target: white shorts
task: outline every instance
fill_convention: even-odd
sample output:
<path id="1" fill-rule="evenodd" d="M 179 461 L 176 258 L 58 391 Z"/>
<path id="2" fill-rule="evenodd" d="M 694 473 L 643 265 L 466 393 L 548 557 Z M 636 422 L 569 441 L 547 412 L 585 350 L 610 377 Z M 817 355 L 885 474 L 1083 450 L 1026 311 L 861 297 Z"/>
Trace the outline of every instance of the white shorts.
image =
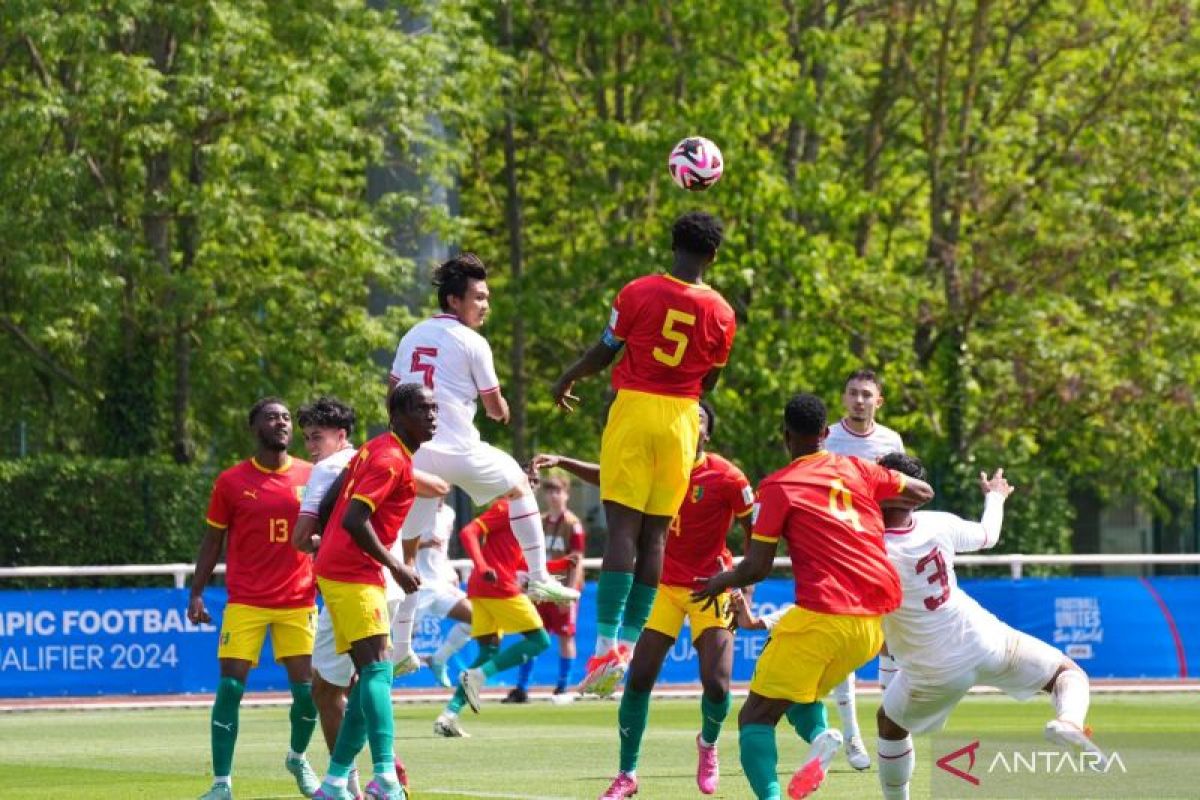
<path id="1" fill-rule="evenodd" d="M 429 584 L 423 584 L 417 595 L 417 602 L 415 615 L 418 619 L 428 616 L 439 618 L 445 618 L 458 603 L 466 598 L 466 594 L 460 587 L 442 582 Z"/>
<path id="2" fill-rule="evenodd" d="M 901 666 L 883 696 L 882 705 L 888 718 L 914 735 L 939 731 L 944 726 L 954 708 L 973 686 L 995 687 L 1017 700 L 1026 700 L 1041 691 L 1067 659 L 1060 650 L 1023 632 L 1009 629 L 1004 649 L 988 655 L 972 668 L 936 679 L 910 674 Z"/>
<path id="3" fill-rule="evenodd" d="M 469 494 L 476 505 L 484 505 L 505 494 L 526 480 L 525 473 L 510 455 L 486 443 L 481 443 L 469 452 L 453 452 L 441 450 L 428 444 L 421 446 L 413 455 L 413 467 L 431 473 L 462 489 Z M 417 537 L 434 526 L 440 499 L 417 497 L 402 526 L 401 539 L 409 540 Z"/>
<path id="4" fill-rule="evenodd" d="M 326 682 L 344 688 L 350 687 L 356 669 L 348 652 L 340 654 L 336 652 L 332 620 L 327 608 L 323 606 L 318 616 L 312 659 L 312 668 Z M 401 600 L 388 598 L 388 609 L 390 617 L 394 620 Z"/>

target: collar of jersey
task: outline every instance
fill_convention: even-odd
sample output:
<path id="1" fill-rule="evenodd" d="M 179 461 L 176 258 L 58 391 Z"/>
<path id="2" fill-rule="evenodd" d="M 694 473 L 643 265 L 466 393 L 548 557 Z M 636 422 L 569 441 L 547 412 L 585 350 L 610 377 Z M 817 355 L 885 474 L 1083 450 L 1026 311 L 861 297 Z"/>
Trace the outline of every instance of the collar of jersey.
<path id="1" fill-rule="evenodd" d="M 440 313 L 433 316 L 433 319 L 448 319 L 453 320 L 462 324 L 458 317 L 455 315 L 447 313 Z"/>
<path id="2" fill-rule="evenodd" d="M 910 533 L 915 529 L 916 520 L 910 517 L 910 523 L 907 527 L 899 528 L 885 528 L 884 534 L 902 535 Z"/>
<path id="3" fill-rule="evenodd" d="M 704 289 L 706 290 L 712 288 L 704 283 L 692 283 L 685 281 L 667 273 L 662 273 L 661 276 L 669 280 L 689 288 Z"/>
<path id="4" fill-rule="evenodd" d="M 791 464 L 795 464 L 821 456 L 828 455 L 828 451 L 824 449 L 821 449 L 813 453 L 803 456 L 797 458 L 792 461 Z"/>
<path id="5" fill-rule="evenodd" d="M 286 455 L 285 460 L 282 466 L 276 469 L 268 468 L 259 463 L 255 457 L 251 458 L 252 465 L 260 471 L 269 474 L 280 474 L 288 471 L 292 463 L 292 459 L 290 455 Z"/>
<path id="6" fill-rule="evenodd" d="M 393 431 L 389 430 L 390 434 L 400 446 L 405 454 L 407 456 L 411 458 L 412 454 L 399 436 Z"/>
<path id="7" fill-rule="evenodd" d="M 707 456 L 707 452 L 703 452 L 693 461 L 693 470 L 699 467 L 705 463 Z"/>
<path id="8" fill-rule="evenodd" d="M 857 433 L 847 425 L 844 418 L 838 422 L 846 432 L 853 436 L 860 438 L 865 438 L 871 436 L 874 432 L 876 428 L 876 423 L 872 421 L 870 429 L 865 433 Z"/>

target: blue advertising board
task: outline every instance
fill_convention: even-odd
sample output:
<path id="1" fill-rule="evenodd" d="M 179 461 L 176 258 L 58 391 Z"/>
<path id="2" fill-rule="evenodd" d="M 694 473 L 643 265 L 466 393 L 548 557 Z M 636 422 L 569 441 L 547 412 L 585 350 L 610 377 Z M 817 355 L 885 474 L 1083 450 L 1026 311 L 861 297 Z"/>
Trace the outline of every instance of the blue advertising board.
<path id="1" fill-rule="evenodd" d="M 218 676 L 216 660 L 217 626 L 190 624 L 186 619 L 187 591 L 177 589 L 0 591 L 0 697 L 42 697 L 123 694 L 165 694 L 215 691 Z M 963 580 L 960 586 L 1005 621 L 1062 649 L 1096 678 L 1185 678 L 1200 653 L 1200 578 L 1169 578 L 1072 578 L 1005 580 Z M 686 628 L 661 671 L 661 685 L 696 683 L 696 659 Z M 740 632 L 735 649 L 734 680 L 747 681 L 766 638 L 762 632 Z M 760 584 L 754 596 L 755 613 L 766 614 L 792 601 L 792 582 L 777 578 Z M 268 641 L 247 688 L 287 690 L 285 671 L 272 659 Z M 428 618 L 419 622 L 413 642 L 418 654 L 430 655 L 439 645 L 452 623 Z M 577 635 L 580 652 L 586 655 L 594 638 L 594 584 L 584 590 Z M 554 684 L 559 669 L 556 643 L 535 663 L 533 684 Z M 219 620 L 225 605 L 225 591 L 212 588 L 204 597 L 215 620 Z M 435 684 L 427 669 L 399 681 L 400 686 L 431 687 Z M 874 680 L 877 674 L 874 662 L 858 672 L 861 679 Z M 458 666 L 474 657 L 474 645 L 468 645 L 456 661 Z M 495 685 L 512 685 L 515 673 L 495 677 Z"/>

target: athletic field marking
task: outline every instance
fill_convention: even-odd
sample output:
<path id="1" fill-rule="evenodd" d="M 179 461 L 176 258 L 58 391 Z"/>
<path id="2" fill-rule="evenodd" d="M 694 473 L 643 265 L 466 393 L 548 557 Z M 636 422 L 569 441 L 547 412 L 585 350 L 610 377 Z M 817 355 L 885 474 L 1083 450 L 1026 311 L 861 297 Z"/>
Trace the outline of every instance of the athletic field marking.
<path id="1" fill-rule="evenodd" d="M 420 787 L 419 790 L 414 788 L 414 792 L 418 791 L 422 795 L 428 794 L 443 795 L 454 795 L 479 798 L 493 798 L 499 800 L 576 800 L 576 798 L 553 796 L 534 796 L 526 794 L 517 794 L 497 792 L 431 788 Z"/>

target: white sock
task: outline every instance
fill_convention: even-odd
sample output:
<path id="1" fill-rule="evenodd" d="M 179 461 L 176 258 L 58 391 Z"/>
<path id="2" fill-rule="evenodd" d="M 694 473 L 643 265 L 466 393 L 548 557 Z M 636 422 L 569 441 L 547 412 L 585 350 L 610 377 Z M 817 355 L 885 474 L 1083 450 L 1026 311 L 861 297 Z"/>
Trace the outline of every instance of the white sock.
<path id="1" fill-rule="evenodd" d="M 221 784 L 232 787 L 232 783 L 231 776 L 215 776 L 213 781 L 213 785 L 219 785 Z"/>
<path id="2" fill-rule="evenodd" d="M 894 657 L 889 654 L 881 654 L 879 656 L 879 680 L 882 691 L 886 691 L 899 669 L 898 663 Z"/>
<path id="3" fill-rule="evenodd" d="M 1081 670 L 1072 668 L 1060 673 L 1054 685 L 1051 697 L 1057 718 L 1075 725 L 1083 730 L 1090 703 L 1089 682 L 1087 675 Z"/>
<path id="4" fill-rule="evenodd" d="M 551 580 L 546 568 L 546 557 L 544 535 L 540 513 L 536 500 L 532 493 L 527 493 L 509 503 L 509 516 L 512 529 L 522 548 L 528 569 L 529 579 L 539 581 Z"/>
<path id="5" fill-rule="evenodd" d="M 860 736 L 860 732 L 856 717 L 855 690 L 855 676 L 852 671 L 844 681 L 837 686 L 833 692 L 836 699 L 843 735 L 847 740 L 855 736 Z"/>
<path id="6" fill-rule="evenodd" d="M 412 652 L 412 632 L 415 620 L 415 613 L 418 596 L 415 592 L 406 595 L 398 605 L 394 617 L 391 622 L 391 637 L 393 641 L 393 663 L 397 663 Z"/>
<path id="7" fill-rule="evenodd" d="M 903 740 L 895 741 L 878 738 L 877 749 L 879 778 L 884 800 L 909 800 L 909 785 L 914 771 L 915 757 L 912 737 L 908 736 Z"/>
<path id="8" fill-rule="evenodd" d="M 299 753 L 292 751 L 289 747 L 288 756 L 288 760 L 305 760 L 306 757 L 304 753 Z"/>
<path id="9" fill-rule="evenodd" d="M 445 663 L 466 644 L 470 641 L 470 625 L 466 623 L 459 623 L 450 630 L 442 644 L 433 656 L 433 660 L 441 663 Z"/>
<path id="10" fill-rule="evenodd" d="M 347 786 L 349 782 L 349 774 L 347 777 L 339 777 L 331 775 L 326 775 L 324 782 L 333 787 L 338 788 L 343 788 Z M 352 769 L 350 775 L 356 775 L 357 771 Z"/>
<path id="11" fill-rule="evenodd" d="M 597 635 L 594 656 L 599 657 L 605 655 L 617 645 L 616 640 L 605 636 Z"/>

